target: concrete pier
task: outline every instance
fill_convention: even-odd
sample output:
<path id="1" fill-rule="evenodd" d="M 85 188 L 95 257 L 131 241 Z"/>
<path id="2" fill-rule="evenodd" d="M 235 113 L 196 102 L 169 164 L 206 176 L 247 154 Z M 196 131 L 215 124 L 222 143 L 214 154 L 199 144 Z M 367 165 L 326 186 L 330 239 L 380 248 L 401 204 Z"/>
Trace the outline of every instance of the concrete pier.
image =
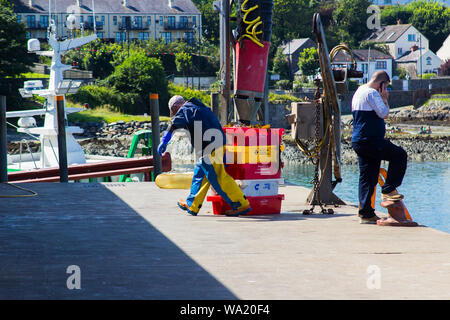
<path id="1" fill-rule="evenodd" d="M 38 193 L 33 198 L 0 198 L 0 299 L 450 299 L 450 235 L 430 228 L 381 227 L 374 225 L 360 225 L 355 205 L 335 208 L 335 215 L 318 214 L 307 216 L 301 215 L 309 189 L 295 186 L 281 186 L 280 193 L 285 194 L 281 215 L 226 217 L 213 215 L 211 204 L 207 201 L 197 217 L 188 216 L 177 207 L 176 200 L 186 197 L 188 190 L 161 190 L 152 183 L 39 183 L 19 185 Z M 6 184 L 0 184 L 0 195 L 23 195 L 27 193 Z"/>

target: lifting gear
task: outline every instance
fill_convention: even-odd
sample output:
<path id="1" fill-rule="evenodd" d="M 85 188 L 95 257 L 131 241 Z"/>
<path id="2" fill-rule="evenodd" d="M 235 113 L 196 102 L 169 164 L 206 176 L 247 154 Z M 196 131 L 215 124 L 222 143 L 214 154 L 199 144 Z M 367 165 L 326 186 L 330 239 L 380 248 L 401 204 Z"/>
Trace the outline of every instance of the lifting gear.
<path id="1" fill-rule="evenodd" d="M 318 12 L 313 16 L 313 31 L 317 38 L 319 60 L 321 77 L 314 80 L 316 87 L 313 103 L 315 107 L 315 124 L 314 137 L 298 135 L 295 131 L 294 138 L 298 147 L 311 161 L 316 168 L 312 182 L 314 187 L 307 199 L 312 206 L 309 210 L 304 210 L 303 214 L 312 214 L 316 205 L 320 206 L 322 213 L 333 214 L 333 209 L 327 209 L 323 207 L 330 204 L 336 206 L 346 204 L 333 193 L 334 188 L 342 181 L 341 172 L 341 148 L 340 144 L 341 130 L 340 106 L 338 100 L 338 95 L 348 91 L 348 77 L 362 77 L 362 72 L 356 70 L 356 61 L 351 51 L 344 43 L 333 48 L 329 55 L 326 43 L 322 24 Z M 345 51 L 350 54 L 352 61 L 350 69 L 344 68 L 331 68 L 331 62 L 340 51 Z M 320 94 L 320 83 L 322 84 L 324 94 Z M 335 181 L 331 178 L 333 172 Z M 294 128 L 298 130 L 298 123 Z"/>

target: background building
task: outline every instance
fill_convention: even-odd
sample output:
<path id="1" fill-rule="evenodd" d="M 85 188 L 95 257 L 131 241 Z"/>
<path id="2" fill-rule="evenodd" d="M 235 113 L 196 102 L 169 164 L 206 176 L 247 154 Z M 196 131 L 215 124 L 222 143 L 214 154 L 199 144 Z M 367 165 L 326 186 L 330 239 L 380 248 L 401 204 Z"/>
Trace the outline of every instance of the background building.
<path id="1" fill-rule="evenodd" d="M 436 54 L 444 63 L 446 60 L 450 60 L 450 35 L 449 35 L 444 42 L 442 46 L 436 53 Z"/>
<path id="2" fill-rule="evenodd" d="M 67 22 L 67 18 L 72 12 L 77 18 L 75 26 L 83 25 L 84 30 L 94 31 L 94 24 L 99 38 L 112 41 L 163 39 L 168 43 L 179 40 L 194 44 L 202 30 L 201 14 L 191 0 L 62 0 L 55 1 L 41 0 L 13 0 L 15 12 L 19 21 L 25 23 L 28 29 L 28 38 L 34 38 L 45 39 L 49 22 L 49 1 L 51 5 L 51 17 L 56 23 L 58 36 L 63 38 L 71 36 L 71 30 Z"/>
<path id="3" fill-rule="evenodd" d="M 299 69 L 298 63 L 301 52 L 305 49 L 313 47 L 318 48 L 315 42 L 309 38 L 301 38 L 299 39 L 295 39 L 291 40 L 280 46 L 283 48 L 283 54 L 287 57 L 289 65 L 290 71 L 291 78 Z"/>
<path id="4" fill-rule="evenodd" d="M 429 49 L 429 42 L 427 38 L 422 34 L 414 27 L 410 24 L 399 24 L 393 25 L 383 26 L 378 30 L 371 35 L 367 40 L 377 43 L 384 44 L 388 47 L 391 55 L 396 59 L 400 58 L 414 46 L 418 46 L 424 49 Z"/>
<path id="5" fill-rule="evenodd" d="M 420 74 L 431 73 L 438 73 L 438 69 L 443 61 L 435 54 L 429 49 L 421 50 L 417 47 L 411 47 L 413 48 L 400 58 L 396 60 L 397 66 L 402 68 L 406 70 L 412 79 L 418 78 Z"/>
<path id="6" fill-rule="evenodd" d="M 372 49 L 362 49 L 358 50 L 351 50 L 355 58 L 357 66 L 357 70 L 363 71 L 363 78 L 359 78 L 351 79 L 357 81 L 360 83 L 367 83 L 370 79 L 373 73 L 380 70 L 386 71 L 389 75 L 392 80 L 393 64 L 393 58 L 391 55 Z M 352 63 L 350 55 L 346 52 L 340 51 L 333 59 L 332 65 L 340 67 L 345 67 L 349 68 Z"/>

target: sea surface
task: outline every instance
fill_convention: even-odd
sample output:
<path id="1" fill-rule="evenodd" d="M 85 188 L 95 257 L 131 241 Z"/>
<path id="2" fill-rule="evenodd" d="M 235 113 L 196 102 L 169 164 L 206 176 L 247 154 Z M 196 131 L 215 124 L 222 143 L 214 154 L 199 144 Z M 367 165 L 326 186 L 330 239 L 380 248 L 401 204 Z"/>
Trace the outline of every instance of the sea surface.
<path id="1" fill-rule="evenodd" d="M 404 202 L 414 221 L 426 226 L 450 233 L 450 162 L 409 162 L 406 174 L 402 184 L 397 190 L 405 196 Z M 336 195 L 346 202 L 350 202 L 354 204 L 358 204 L 358 189 L 359 169 L 357 165 L 343 165 L 341 170 L 343 181 L 337 185 L 334 191 Z M 314 167 L 311 165 L 300 165 L 288 164 L 283 168 L 282 175 L 287 183 L 288 182 L 310 188 L 312 188 L 311 180 L 314 173 Z M 387 214 L 387 209 L 383 208 L 379 205 L 381 189 L 377 186 L 376 210 Z M 387 168 L 387 163 L 382 163 L 382 167 Z"/>

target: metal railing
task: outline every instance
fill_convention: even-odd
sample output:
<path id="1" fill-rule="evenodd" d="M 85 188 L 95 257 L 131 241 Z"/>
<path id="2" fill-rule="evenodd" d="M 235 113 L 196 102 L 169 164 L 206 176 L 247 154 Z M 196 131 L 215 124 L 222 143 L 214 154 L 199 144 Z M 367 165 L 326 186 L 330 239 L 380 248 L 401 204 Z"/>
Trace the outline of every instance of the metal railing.
<path id="1" fill-rule="evenodd" d="M 83 22 L 83 28 L 86 30 L 93 30 L 94 28 L 94 23 L 92 22 Z M 96 24 L 96 30 L 103 30 L 103 23 L 97 21 Z"/>
<path id="2" fill-rule="evenodd" d="M 74 165 L 68 166 L 68 181 L 76 181 L 84 179 L 100 178 L 104 177 L 119 176 L 125 174 L 129 174 L 144 173 L 144 177 L 145 181 L 151 181 L 150 173 L 155 170 L 155 166 L 152 156 L 125 159 L 121 160 Z M 8 181 L 16 183 L 49 182 L 60 182 L 60 170 L 57 166 L 53 168 L 45 168 L 37 170 L 11 172 L 8 176 Z M 164 153 L 161 158 L 162 162 L 162 172 L 167 172 L 171 170 L 171 157 L 169 153 Z"/>
<path id="3" fill-rule="evenodd" d="M 162 25 L 164 26 L 164 30 L 194 30 L 193 23 L 189 22 L 180 22 L 172 23 L 166 22 Z"/>
<path id="4" fill-rule="evenodd" d="M 129 23 L 131 24 L 123 23 L 119 23 L 118 26 L 119 30 L 148 30 L 149 28 L 150 27 L 146 24 L 142 23 L 143 24 Z"/>

